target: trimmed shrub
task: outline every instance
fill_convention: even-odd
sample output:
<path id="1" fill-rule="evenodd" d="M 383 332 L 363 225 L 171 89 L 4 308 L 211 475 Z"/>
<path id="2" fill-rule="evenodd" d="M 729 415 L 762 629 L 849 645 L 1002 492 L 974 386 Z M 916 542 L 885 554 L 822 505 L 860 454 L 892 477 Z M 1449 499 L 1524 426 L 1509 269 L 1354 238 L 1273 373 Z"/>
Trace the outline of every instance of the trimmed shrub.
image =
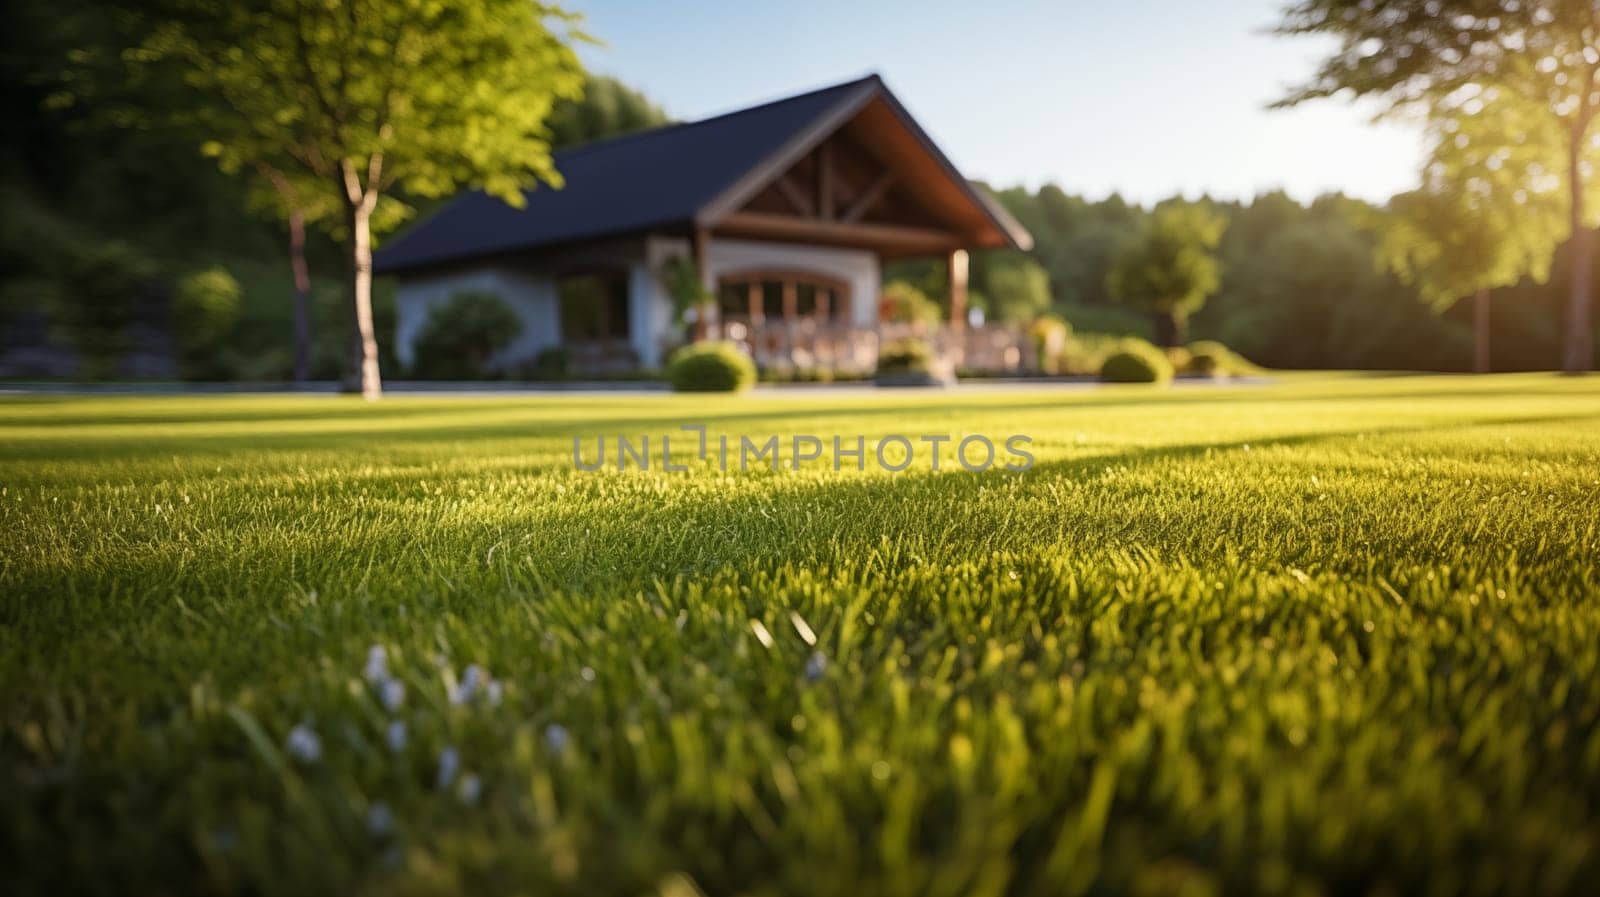
<path id="1" fill-rule="evenodd" d="M 1220 377 L 1225 376 L 1244 375 L 1259 372 L 1259 368 L 1220 342 L 1212 340 L 1204 340 L 1191 343 L 1188 347 L 1190 361 L 1185 370 L 1193 375 Z"/>
<path id="2" fill-rule="evenodd" d="M 485 291 L 463 291 L 453 295 L 444 303 L 433 308 L 415 344 L 415 375 L 423 379 L 452 380 L 480 379 L 488 375 L 487 364 L 492 356 L 515 340 L 522 330 L 522 323 L 513 310 L 496 293 Z"/>
<path id="3" fill-rule="evenodd" d="M 932 369 L 934 360 L 932 348 L 924 341 L 912 339 L 904 339 L 886 342 L 880 348 L 878 355 L 877 370 L 878 374 L 927 373 Z"/>
<path id="4" fill-rule="evenodd" d="M 1063 355 L 1072 332 L 1072 327 L 1063 319 L 1051 313 L 1036 318 L 1028 328 L 1029 336 L 1032 342 L 1039 371 L 1046 374 L 1056 374 L 1061 372 Z"/>
<path id="5" fill-rule="evenodd" d="M 880 320 L 893 322 L 935 324 L 941 319 L 941 307 L 921 290 L 904 280 L 894 280 L 883 286 L 880 298 Z"/>
<path id="6" fill-rule="evenodd" d="M 119 363 L 131 348 L 128 331 L 137 317 L 142 300 L 163 289 L 159 282 L 159 265 L 132 245 L 117 241 L 78 246 L 66 253 L 50 304 L 51 319 L 58 336 L 75 349 L 80 356 L 80 374 L 89 380 L 116 377 Z"/>
<path id="7" fill-rule="evenodd" d="M 241 288 L 237 280 L 224 268 L 214 267 L 189 274 L 179 281 L 173 295 L 173 323 L 184 375 L 192 380 L 223 376 L 221 368 L 236 374 L 235 365 L 219 365 L 223 340 L 233 328 L 240 315 Z"/>
<path id="8" fill-rule="evenodd" d="M 562 345 L 541 350 L 523 371 L 527 379 L 539 381 L 552 381 L 565 379 L 571 373 L 571 351 Z"/>
<path id="9" fill-rule="evenodd" d="M 1101 366 L 1100 379 L 1107 382 L 1122 383 L 1155 383 L 1164 384 L 1170 382 L 1174 375 L 1173 366 L 1164 353 L 1149 343 L 1139 340 L 1126 340 L 1120 349 L 1107 357 Z"/>
<path id="10" fill-rule="evenodd" d="M 713 341 L 697 343 L 682 347 L 672 354 L 667 365 L 667 378 L 675 390 L 681 392 L 736 392 L 749 388 L 756 381 L 756 370 L 753 360 L 734 343 Z"/>
<path id="11" fill-rule="evenodd" d="M 1213 354 L 1204 352 L 1191 353 L 1190 361 L 1185 369 L 1185 373 L 1201 377 L 1220 377 L 1228 374 L 1224 360 Z"/>
<path id="12" fill-rule="evenodd" d="M 1178 346 L 1164 348 L 1164 353 L 1175 372 L 1187 372 L 1190 368 L 1192 356 L 1187 348 Z"/>

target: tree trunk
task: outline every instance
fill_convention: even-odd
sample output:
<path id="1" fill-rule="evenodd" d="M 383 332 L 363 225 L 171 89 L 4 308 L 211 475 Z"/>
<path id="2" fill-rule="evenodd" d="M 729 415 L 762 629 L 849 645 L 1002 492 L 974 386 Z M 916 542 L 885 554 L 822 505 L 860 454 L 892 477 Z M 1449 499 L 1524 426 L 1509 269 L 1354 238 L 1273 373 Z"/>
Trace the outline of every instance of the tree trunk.
<path id="1" fill-rule="evenodd" d="M 304 216 L 296 209 L 289 214 L 289 247 L 295 294 L 293 314 L 294 330 L 294 378 L 296 382 L 306 382 L 310 375 L 310 277 L 305 255 L 305 239 Z"/>
<path id="2" fill-rule="evenodd" d="M 363 398 L 369 401 L 380 399 L 382 391 L 371 299 L 372 267 L 370 220 L 370 203 L 363 202 L 347 205 L 347 218 L 351 235 L 351 260 L 349 288 L 349 307 L 354 326 L 351 368 L 354 382 L 346 382 L 346 390 L 353 392 L 357 386 Z"/>
<path id="3" fill-rule="evenodd" d="M 1491 357 L 1490 338 L 1491 332 L 1490 309 L 1490 291 L 1486 288 L 1480 288 L 1474 295 L 1473 313 L 1474 329 L 1474 373 L 1484 374 L 1491 372 Z"/>
<path id="4" fill-rule="evenodd" d="M 1570 201 L 1570 236 L 1573 266 L 1568 298 L 1562 366 L 1564 373 L 1573 374 L 1588 371 L 1594 362 L 1590 313 L 1592 266 L 1592 236 L 1584 220 L 1584 183 L 1581 165 L 1588 121 L 1581 118 L 1573 129 L 1569 143 L 1568 181 Z"/>
<path id="5" fill-rule="evenodd" d="M 1182 346 L 1184 341 L 1186 320 L 1179 313 L 1170 311 L 1157 311 L 1153 315 L 1156 344 L 1164 348 L 1173 348 Z"/>

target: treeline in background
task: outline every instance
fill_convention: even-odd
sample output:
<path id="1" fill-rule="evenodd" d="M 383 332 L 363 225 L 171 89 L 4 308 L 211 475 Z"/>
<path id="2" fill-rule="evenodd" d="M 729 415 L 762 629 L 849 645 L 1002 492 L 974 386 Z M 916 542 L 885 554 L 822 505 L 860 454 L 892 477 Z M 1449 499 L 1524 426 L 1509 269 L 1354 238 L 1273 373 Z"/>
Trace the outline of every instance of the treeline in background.
<path id="1" fill-rule="evenodd" d="M 1139 336 L 1167 346 L 1214 339 L 1269 368 L 1473 370 L 1474 305 L 1488 315 L 1476 328 L 1492 370 L 1549 369 L 1563 357 L 1563 300 L 1573 283 L 1570 244 L 1551 237 L 1562 212 L 1536 208 L 1507 172 L 1556 168 L 1544 155 L 1522 167 L 1499 143 L 1518 128 L 1504 97 L 1488 105 L 1441 92 L 1429 128 L 1437 143 L 1423 187 L 1382 207 L 1334 194 L 1306 204 L 1274 191 L 1245 201 L 1176 198 L 1153 206 L 1070 195 L 1057 187 L 996 189 L 995 195 L 1036 237 L 1032 252 L 979 252 L 972 262 L 972 305 L 994 320 L 1023 325 L 1058 316 L 1078 335 Z M 252 180 L 224 174 L 202 151 L 208 132 L 167 114 L 159 127 L 118 118 L 128 98 L 64 89 L 83 46 L 118 46 L 94 3 L 17 0 L 0 13 L 5 121 L 0 169 L 0 377 L 270 381 L 338 378 L 349 373 L 351 317 L 345 291 L 349 255 L 339 228 L 294 226 Z M 667 116 L 638 90 L 592 74 L 583 78 L 582 98 L 563 94 L 543 126 L 555 149 L 664 123 Z M 895 263 L 886 270 L 886 294 L 936 310 L 947 301 L 942 264 Z M 380 362 L 384 371 L 405 376 L 393 356 L 393 295 L 381 280 L 371 298 Z M 1287 31 L 1351 27 L 1332 6 L 1310 3 Z M 407 195 L 394 191 L 418 219 L 440 200 Z M 183 109 L 187 96 L 144 95 L 139 104 Z"/>
<path id="2" fill-rule="evenodd" d="M 81 99 L 67 107 L 55 102 L 64 63 L 80 47 L 112 44 L 111 24 L 89 3 L 18 0 L 0 12 L 0 66 L 5 86 L 0 105 L 8 125 L 0 142 L 0 377 L 289 381 L 297 376 L 295 308 L 297 288 L 284 221 L 239 179 L 225 174 L 199 151 L 201 134 L 176 127 L 118 127 L 113 114 Z M 300 373 L 315 380 L 337 380 L 346 373 L 350 354 L 344 254 L 325 229 L 306 227 L 302 232 L 309 290 L 308 355 Z M 637 91 L 604 76 L 587 77 L 581 101 L 561 101 L 546 122 L 552 146 L 559 148 L 668 122 L 664 113 Z M 392 288 L 380 280 L 373 299 L 382 365 L 399 373 L 391 338 L 394 320 Z M 408 196 L 420 219 L 440 201 Z"/>
<path id="3" fill-rule="evenodd" d="M 1472 370 L 1473 326 L 1470 296 L 1440 311 L 1378 262 L 1382 208 L 1334 193 L 1304 204 L 1280 192 L 1268 192 L 1247 201 L 1173 198 L 1164 205 L 1209 207 L 1226 224 L 1216 251 L 1219 287 L 1188 319 L 1189 339 L 1216 339 L 1261 365 L 1277 368 L 1331 368 L 1460 371 Z M 1035 192 L 1020 188 L 996 191 L 1001 203 L 1031 231 L 1037 244 L 1031 253 L 991 253 L 974 264 L 974 289 L 995 306 L 994 272 L 1004 272 L 1001 295 L 1021 300 L 1024 308 L 1036 301 L 1010 285 L 1031 279 L 1013 272 L 1038 266 L 1048 285 L 1048 310 L 1066 319 L 1076 331 L 1158 338 L 1153 317 L 1115 301 L 1107 280 L 1119 256 L 1137 237 L 1153 210 L 1114 196 L 1097 201 L 1070 194 L 1051 184 Z M 1562 339 L 1561 305 L 1570 273 L 1564 252 L 1558 250 L 1549 281 L 1540 284 L 1530 278 L 1492 292 L 1493 370 L 1537 370 L 1555 367 Z M 1001 317 L 1017 317 L 1024 310 L 999 308 Z"/>

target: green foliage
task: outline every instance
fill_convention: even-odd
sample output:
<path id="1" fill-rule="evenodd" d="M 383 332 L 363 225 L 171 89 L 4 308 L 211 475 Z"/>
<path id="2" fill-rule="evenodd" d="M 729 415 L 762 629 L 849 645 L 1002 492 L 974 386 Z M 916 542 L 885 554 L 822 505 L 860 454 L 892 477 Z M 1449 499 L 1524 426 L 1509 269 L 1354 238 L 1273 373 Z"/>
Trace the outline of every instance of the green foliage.
<path id="1" fill-rule="evenodd" d="M 569 15 L 556 8 L 517 0 L 479 0 L 442 4 L 427 0 L 363 0 L 309 5 L 293 0 L 240 4 L 182 0 L 136 16 L 140 38 L 120 57 L 128 62 L 127 80 L 163 100 L 135 108 L 156 125 L 202 135 L 200 149 L 228 173 L 282 173 L 292 188 L 281 203 L 341 212 L 324 223 L 346 243 L 358 387 L 369 400 L 381 395 L 377 334 L 372 318 L 370 279 L 371 230 L 399 219 L 396 190 L 431 199 L 474 187 L 521 208 L 527 191 L 542 183 L 558 186 L 545 124 L 556 100 L 577 97 L 582 81 Z"/>
<path id="2" fill-rule="evenodd" d="M 1287 376 L 1274 385 L 1226 390 L 958 393 L 837 399 L 660 397 L 644 423 L 640 398 L 410 397 L 381 411 L 309 397 L 0 399 L 0 710 L 0 831 L 7 833 L 7 893 L 670 893 L 875 894 L 1430 893 L 1453 881 L 1516 894 L 1584 894 L 1595 880 L 1600 758 L 1600 607 L 1594 580 L 1595 383 L 1544 376 L 1343 378 Z M 967 474 L 950 457 L 894 475 L 830 468 L 723 474 L 700 461 L 680 421 L 709 421 L 717 433 L 1031 434 L 1038 464 L 1026 474 Z M 617 430 L 671 435 L 674 458 L 693 470 L 581 474 L 572 469 L 572 435 Z M 319 737 L 315 763 L 286 751 L 297 726 Z M 460 768 L 441 786 L 440 755 L 449 746 Z M 392 710 L 382 699 L 390 680 L 405 691 Z"/>
<path id="3" fill-rule="evenodd" d="M 1173 365 L 1164 351 L 1143 340 L 1128 339 L 1123 341 L 1119 349 L 1104 359 L 1099 374 L 1101 380 L 1116 383 L 1150 383 L 1165 384 L 1170 382 L 1174 375 Z"/>
<path id="4" fill-rule="evenodd" d="M 1529 2 L 1484 4 L 1478 0 L 1409 0 L 1399 3 L 1354 3 L 1347 0 L 1301 0 L 1286 8 L 1278 34 L 1332 36 L 1338 49 L 1324 59 L 1312 79 L 1288 92 L 1279 106 L 1339 95 L 1369 97 L 1387 103 L 1393 110 L 1420 107 L 1433 114 L 1458 110 L 1472 116 L 1482 109 L 1487 91 L 1491 102 L 1517 104 L 1545 119 L 1550 127 L 1499 133 L 1494 140 L 1499 146 L 1534 145 L 1561 158 L 1569 142 L 1589 161 L 1600 156 L 1588 137 L 1596 110 L 1595 9 L 1587 0 L 1537 0 Z M 1590 205 L 1588 224 L 1600 223 L 1600 210 Z M 1565 165 L 1546 170 L 1557 178 L 1565 174 Z"/>
<path id="5" fill-rule="evenodd" d="M 714 294 L 705 286 L 698 267 L 692 258 L 685 256 L 675 256 L 668 259 L 662 264 L 660 275 L 668 294 L 673 299 L 675 320 L 684 321 L 691 310 L 697 310 L 715 300 Z"/>
<path id="6" fill-rule="evenodd" d="M 1030 321 L 1048 309 L 1051 302 L 1049 276 L 1044 268 L 1021 253 L 983 253 L 981 265 L 975 265 L 973 280 L 975 287 L 985 299 L 987 312 L 993 320 L 1010 324 L 1018 324 Z"/>
<path id="7" fill-rule="evenodd" d="M 1422 300 L 1441 311 L 1480 290 L 1502 289 L 1529 277 L 1540 284 L 1548 280 L 1556 246 L 1565 234 L 1565 201 L 1549 174 L 1561 161 L 1548 152 L 1548 143 L 1525 141 L 1505 149 L 1501 135 L 1536 128 L 1541 121 L 1525 119 L 1525 105 L 1494 93 L 1471 114 L 1441 113 L 1435 116 L 1433 144 L 1422 188 L 1392 197 L 1384 214 L 1376 217 L 1378 262 L 1408 284 L 1416 287 Z"/>
<path id="8" fill-rule="evenodd" d="M 141 303 L 147 315 L 160 305 L 152 299 L 159 292 L 158 265 L 129 244 L 118 241 L 67 248 L 58 280 L 48 295 L 51 300 L 51 312 L 61 340 L 79 353 L 83 377 L 102 380 L 116 375 L 118 362 L 129 349 L 129 326 L 138 318 Z"/>
<path id="9" fill-rule="evenodd" d="M 1219 339 L 1274 368 L 1339 368 L 1461 370 L 1470 368 L 1470 332 L 1465 308 L 1434 316 L 1419 300 L 1419 290 L 1375 265 L 1381 213 L 1364 203 L 1331 194 L 1305 205 L 1277 191 L 1246 202 L 1212 201 L 1208 204 L 1229 222 L 1217 250 L 1222 275 L 1219 290 L 1187 321 L 1195 336 Z M 1048 186 L 1035 194 L 1018 189 L 996 194 L 1034 234 L 1037 246 L 1031 254 L 1051 271 L 1054 311 L 1073 321 L 1077 335 L 1062 369 L 1095 374 L 1098 340 L 1085 341 L 1089 334 L 1155 336 L 1149 316 L 1080 288 L 1083 275 L 1069 273 L 1065 282 L 1050 259 L 1079 255 L 1086 230 L 1105 227 L 1120 233 L 1137 232 L 1146 213 L 1114 197 L 1091 203 Z M 1496 293 L 1496 369 L 1544 369 L 1559 352 L 1563 289 L 1571 282 L 1570 246 L 1557 253 L 1547 287 L 1528 277 Z M 1494 180 L 1487 179 L 1487 157 L 1472 178 L 1514 197 L 1522 190 L 1528 230 L 1516 236 L 1526 241 L 1543 227 L 1541 206 L 1551 199 L 1549 179 L 1534 180 L 1531 153 L 1509 153 L 1503 149 L 1491 151 L 1501 160 Z M 1486 105 L 1483 119 L 1461 126 L 1466 130 L 1521 127 Z M 1457 149 L 1462 154 L 1478 154 L 1475 142 Z M 936 268 L 920 270 L 932 281 Z"/>
<path id="10" fill-rule="evenodd" d="M 556 381 L 566 379 L 572 372 L 571 350 L 564 346 L 553 346 L 538 352 L 524 374 L 528 379 L 546 381 Z"/>
<path id="11" fill-rule="evenodd" d="M 932 347 L 925 341 L 916 339 L 900 339 L 886 342 L 880 347 L 877 358 L 877 370 L 879 374 L 925 373 L 931 371 L 934 363 L 934 355 Z"/>
<path id="12" fill-rule="evenodd" d="M 905 280 L 895 279 L 884 284 L 881 293 L 881 302 L 885 320 L 893 322 L 931 324 L 938 323 L 942 316 L 939 306 L 920 289 Z"/>
<path id="13" fill-rule="evenodd" d="M 1220 292 L 1191 320 L 1195 335 L 1218 340 L 1271 368 L 1346 367 L 1449 370 L 1466 368 L 1470 355 L 1469 333 L 1456 319 L 1435 317 L 1418 299 L 1417 292 L 1374 265 L 1375 237 L 1367 223 L 1376 213 L 1368 204 L 1331 194 L 1305 207 L 1279 192 L 1260 196 L 1248 205 L 1225 205 L 1230 223 L 1218 252 L 1224 273 Z M 1526 354 L 1534 359 L 1554 338 L 1553 329 L 1532 340 Z"/>
<path id="14" fill-rule="evenodd" d="M 1462 125 L 1449 139 L 1477 160 L 1456 175 L 1505 180 L 1507 171 L 1521 170 L 1566 191 L 1566 223 L 1555 236 L 1572 242 L 1580 276 L 1571 280 L 1561 358 L 1564 371 L 1575 373 L 1592 367 L 1594 341 L 1589 282 L 1594 240 L 1590 230 L 1600 218 L 1600 185 L 1590 174 L 1600 162 L 1600 141 L 1593 139 L 1600 106 L 1600 71 L 1595 4 L 1584 0 L 1485 3 L 1478 0 L 1409 0 L 1403 3 L 1353 3 L 1346 0 L 1301 0 L 1286 10 L 1278 33 L 1336 38 L 1338 49 L 1323 60 L 1314 77 L 1285 96 L 1279 106 L 1338 95 L 1378 99 L 1394 111 L 1424 110 L 1432 119 Z M 1464 237 L 1453 226 L 1443 233 L 1434 230 L 1424 240 L 1400 239 L 1423 247 L 1423 258 L 1406 258 L 1415 252 L 1390 253 L 1390 262 L 1431 288 L 1456 289 L 1458 280 L 1499 280 L 1505 269 L 1523 265 L 1479 263 L 1486 271 L 1477 277 L 1436 273 L 1448 263 L 1429 261 L 1428 245 L 1457 246 Z M 1540 233 L 1525 246 L 1503 251 L 1513 260 L 1546 240 Z"/>
<path id="15" fill-rule="evenodd" d="M 756 368 L 750 357 L 733 342 L 708 341 L 687 345 L 675 351 L 669 358 L 666 371 L 668 380 L 677 392 L 740 392 L 752 386 L 756 380 Z"/>
<path id="16" fill-rule="evenodd" d="M 1228 223 L 1225 217 L 1203 205 L 1172 201 L 1157 207 L 1143 223 L 1138 233 L 1118 251 L 1108 276 L 1107 291 L 1113 300 L 1167 318 L 1180 325 L 1220 287 L 1220 269 L 1215 253 Z"/>
<path id="17" fill-rule="evenodd" d="M 578 97 L 583 78 L 574 53 L 557 29 L 569 18 L 557 8 L 514 0 L 477 0 L 445 6 L 420 0 L 307 7 L 287 0 L 248 5 L 178 3 L 167 17 L 146 17 L 144 39 L 130 57 L 134 75 L 156 86 L 165 75 L 186 84 L 185 108 L 158 111 L 210 135 L 202 148 L 228 172 L 252 170 L 261 162 L 318 178 L 340 208 L 393 184 L 424 198 L 447 195 L 464 186 L 477 187 L 520 207 L 525 189 L 560 181 L 550 162 L 545 120 L 558 99 Z M 339 183 L 346 175 L 357 180 L 352 186 Z"/>
<path id="18" fill-rule="evenodd" d="M 1061 373 L 1061 356 L 1066 350 L 1068 342 L 1072 334 L 1072 326 L 1057 315 L 1046 314 L 1038 317 L 1028 327 L 1028 334 L 1033 346 L 1036 360 L 1042 373 L 1051 374 Z"/>
<path id="19" fill-rule="evenodd" d="M 1097 377 L 1106 358 L 1118 351 L 1129 337 L 1102 333 L 1075 331 L 1069 338 L 1063 351 L 1057 361 L 1057 373 L 1084 377 Z"/>
<path id="20" fill-rule="evenodd" d="M 1190 364 L 1187 372 L 1196 375 L 1222 378 L 1233 377 L 1258 377 L 1267 374 L 1268 370 L 1228 347 L 1217 341 L 1202 340 L 1189 344 Z"/>
<path id="21" fill-rule="evenodd" d="M 1112 302 L 1106 291 L 1106 280 L 1116 251 L 1136 233 L 1145 212 L 1115 194 L 1097 203 L 1067 194 L 1051 183 L 1033 194 L 1021 188 L 995 192 L 996 197 L 1035 237 L 1035 248 L 1029 255 L 1046 269 L 1054 302 L 1059 306 L 1101 306 Z"/>
<path id="22" fill-rule="evenodd" d="M 553 109 L 548 122 L 551 146 L 559 149 L 668 124 L 672 122 L 661 109 L 640 92 L 611 77 L 591 74 L 585 77 L 581 98 L 560 100 Z"/>
<path id="23" fill-rule="evenodd" d="M 414 375 L 423 379 L 452 380 L 471 380 L 491 374 L 490 363 L 494 354 L 512 343 L 522 332 L 522 321 L 498 294 L 487 291 L 463 291 L 454 294 L 446 301 L 432 307 L 413 347 L 415 355 Z"/>
<path id="24" fill-rule="evenodd" d="M 172 324 L 185 374 L 194 379 L 210 379 L 216 376 L 214 369 L 223 342 L 239 319 L 241 308 L 241 286 L 227 269 L 217 266 L 188 274 L 178 281 L 172 297 Z"/>
<path id="25" fill-rule="evenodd" d="M 1240 376 L 1260 373 L 1260 369 L 1249 361 L 1220 342 L 1212 340 L 1201 340 L 1189 344 L 1187 348 L 1189 359 L 1185 372 L 1201 376 Z"/>

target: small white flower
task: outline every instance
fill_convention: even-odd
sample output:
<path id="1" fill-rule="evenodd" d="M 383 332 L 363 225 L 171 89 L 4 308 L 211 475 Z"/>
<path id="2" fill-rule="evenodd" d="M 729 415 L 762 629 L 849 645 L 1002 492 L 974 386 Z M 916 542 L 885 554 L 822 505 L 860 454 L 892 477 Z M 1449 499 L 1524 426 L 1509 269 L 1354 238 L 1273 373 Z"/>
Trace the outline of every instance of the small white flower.
<path id="1" fill-rule="evenodd" d="M 381 645 L 373 645 L 369 651 L 364 671 L 364 675 L 367 681 L 374 684 L 380 683 L 388 678 L 386 649 Z"/>
<path id="2" fill-rule="evenodd" d="M 300 724 L 293 728 L 289 734 L 286 746 L 288 753 L 296 759 L 304 763 L 311 764 L 317 762 L 320 758 L 322 750 L 320 739 L 310 727 L 304 724 Z"/>
<path id="3" fill-rule="evenodd" d="M 475 774 L 470 773 L 462 777 L 457 792 L 459 799 L 464 803 L 471 804 L 476 802 L 482 790 L 482 784 L 480 778 Z"/>
<path id="4" fill-rule="evenodd" d="M 407 726 L 405 722 L 397 720 L 389 723 L 386 732 L 386 741 L 389 748 L 392 752 L 398 752 L 404 749 L 407 742 Z"/>
<path id="5" fill-rule="evenodd" d="M 808 681 L 814 682 L 822 677 L 827 667 L 827 658 L 819 651 L 812 654 L 808 659 L 805 666 L 805 676 Z"/>
<path id="6" fill-rule="evenodd" d="M 491 706 L 499 706 L 503 698 L 503 685 L 499 680 L 494 680 L 489 682 L 486 688 L 486 696 Z"/>
<path id="7" fill-rule="evenodd" d="M 369 831 L 373 836 L 381 838 L 390 834 L 393 830 L 394 816 L 389 806 L 383 802 L 376 802 L 370 806 L 367 815 L 367 823 Z"/>
<path id="8" fill-rule="evenodd" d="M 451 697 L 451 703 L 458 705 L 466 703 L 474 697 L 484 677 L 481 667 L 475 664 L 467 667 L 461 679 Z"/>
<path id="9" fill-rule="evenodd" d="M 546 746 L 553 753 L 561 753 L 566 749 L 570 741 L 570 737 L 567 729 L 559 724 L 551 724 L 546 727 L 544 735 Z"/>
<path id="10" fill-rule="evenodd" d="M 580 675 L 583 680 L 588 683 L 593 683 L 596 679 L 596 674 L 593 668 L 588 666 L 583 666 L 580 671 Z"/>
<path id="11" fill-rule="evenodd" d="M 449 787 L 459 770 L 460 760 L 458 752 L 452 747 L 446 747 L 440 753 L 436 783 L 438 788 L 442 790 Z"/>
<path id="12" fill-rule="evenodd" d="M 405 693 L 405 685 L 397 679 L 386 679 L 379 687 L 379 695 L 380 701 L 386 709 L 392 712 L 398 709 L 404 701 Z"/>

